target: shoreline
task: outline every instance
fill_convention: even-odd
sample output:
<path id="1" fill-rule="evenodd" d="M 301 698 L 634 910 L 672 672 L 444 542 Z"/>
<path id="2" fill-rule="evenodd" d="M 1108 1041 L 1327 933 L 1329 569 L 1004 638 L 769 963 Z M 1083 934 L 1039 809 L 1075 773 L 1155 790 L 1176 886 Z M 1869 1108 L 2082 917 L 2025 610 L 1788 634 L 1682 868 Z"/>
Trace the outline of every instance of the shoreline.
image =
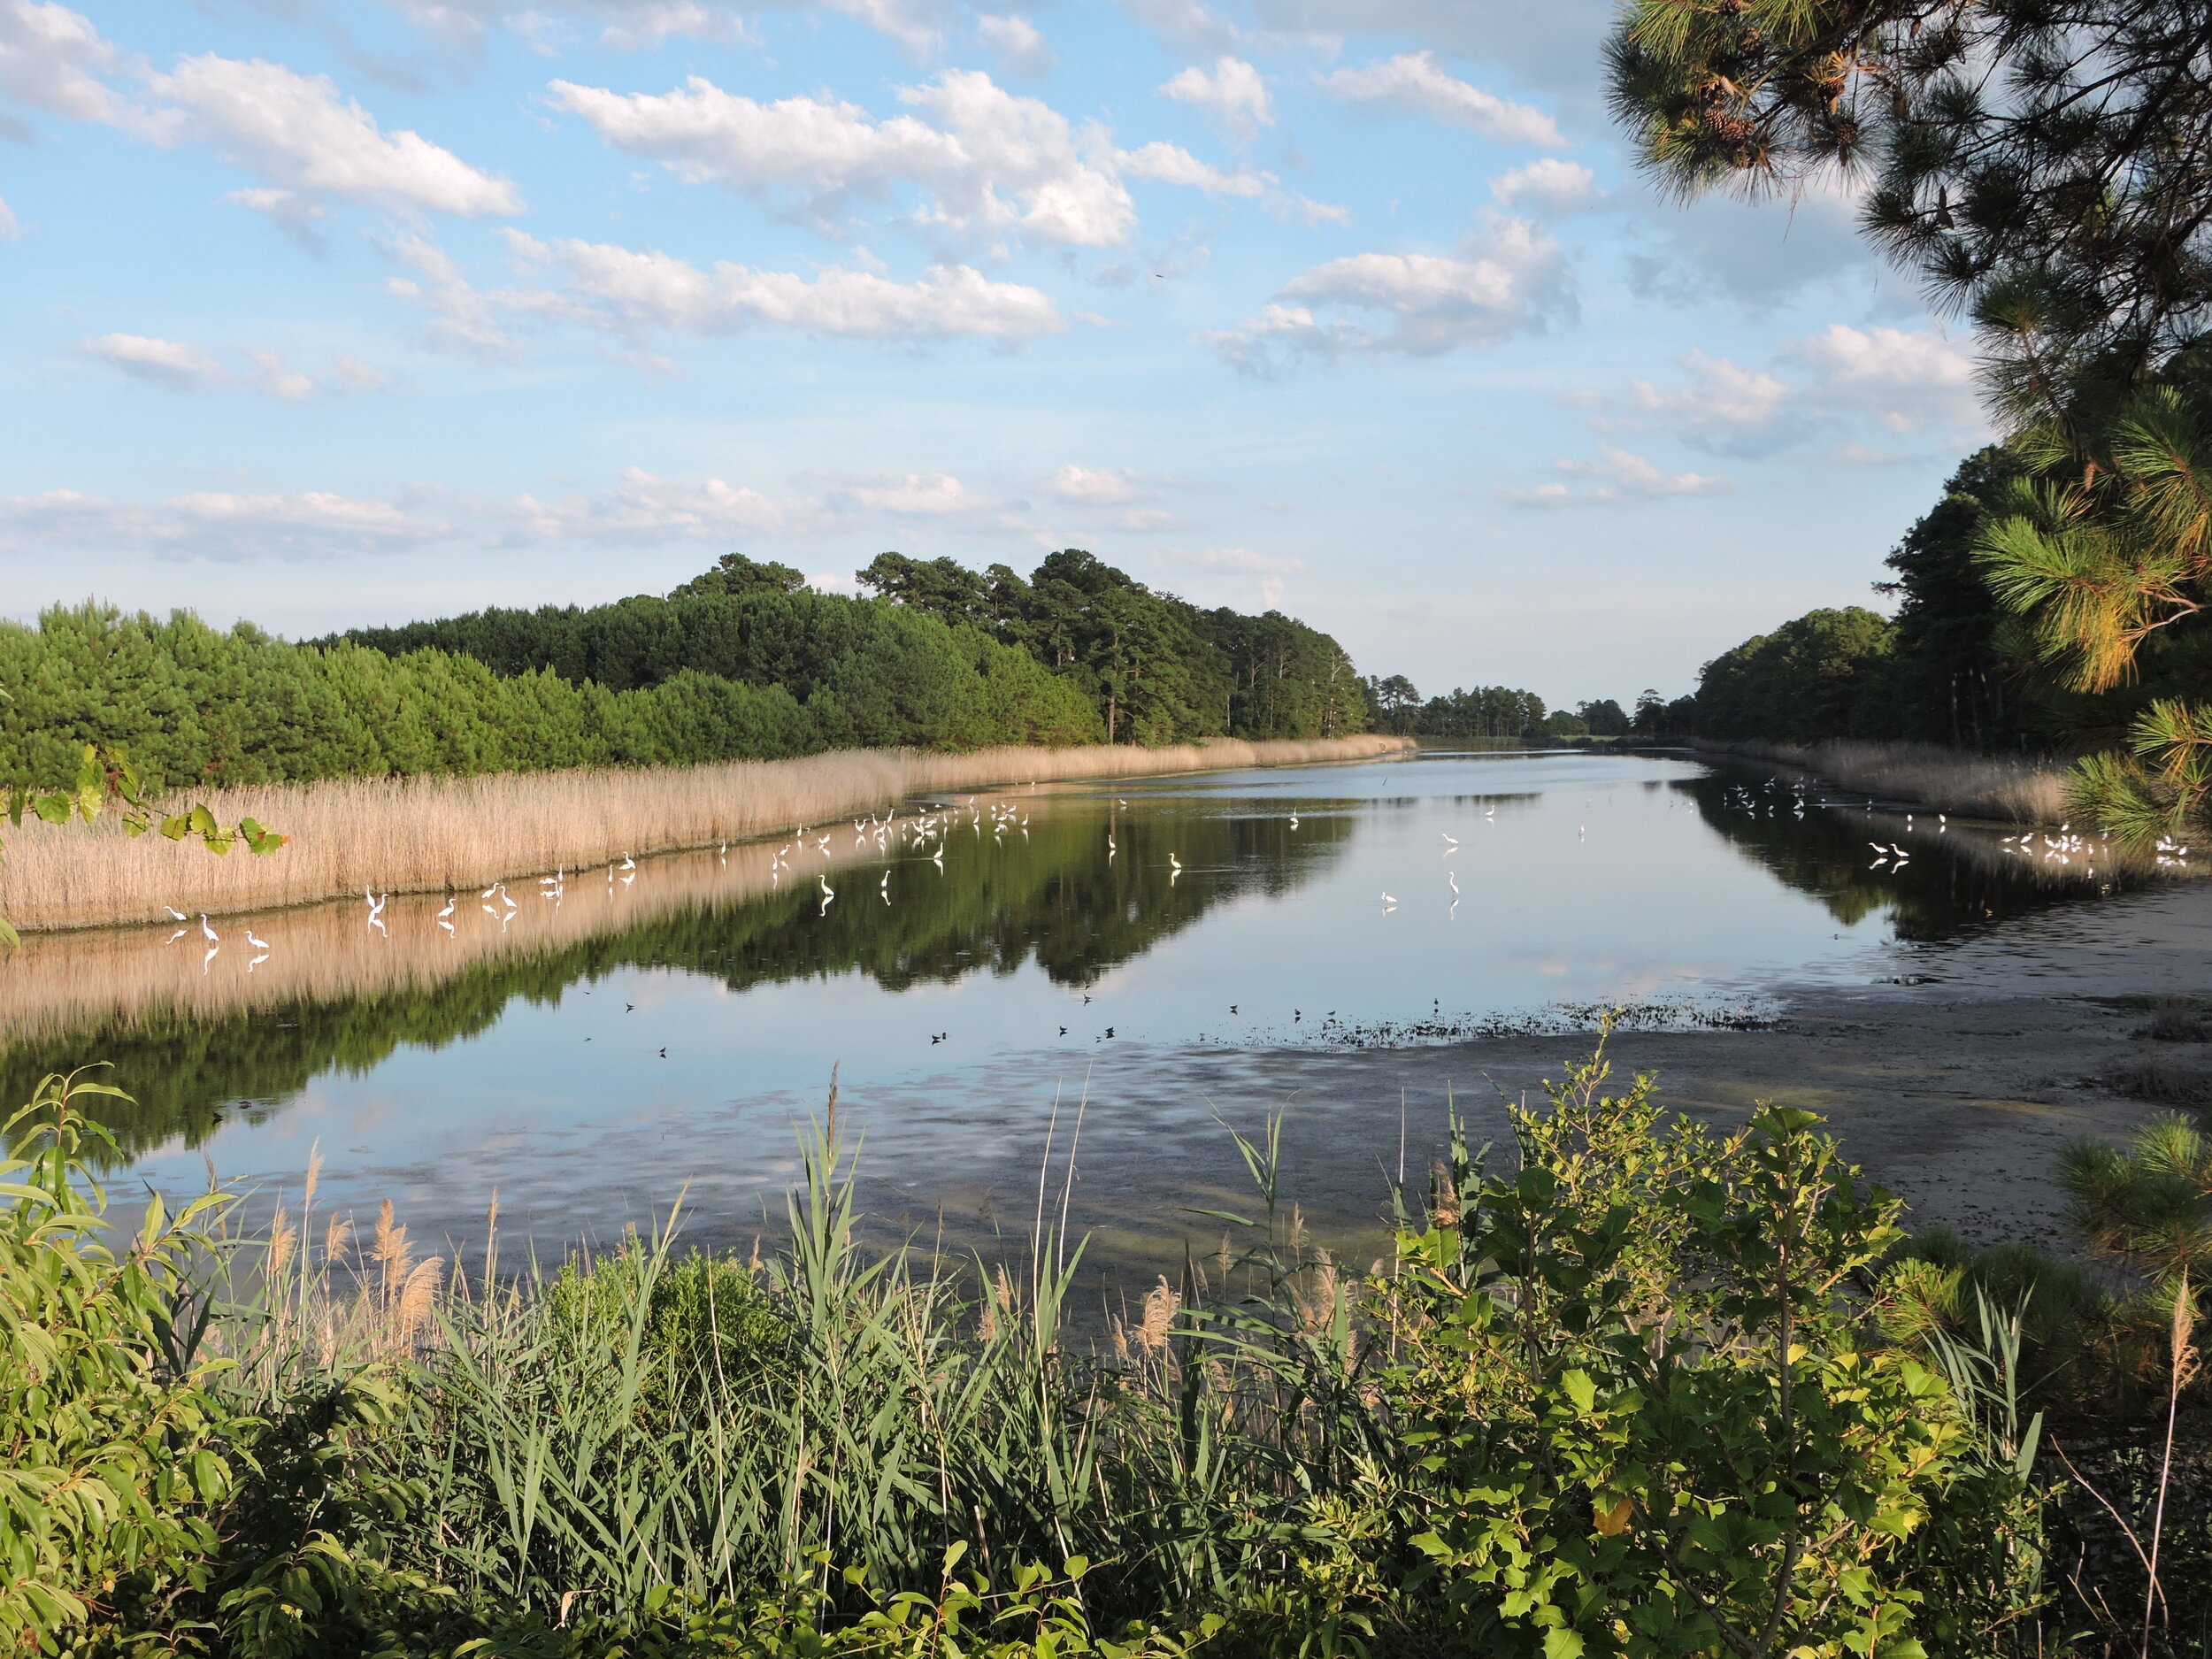
<path id="1" fill-rule="evenodd" d="M 362 893 L 446 893 L 643 856 L 758 841 L 934 793 L 1262 767 L 1357 763 L 1409 752 L 1412 740 L 1380 733 L 1337 739 L 1253 741 L 1228 739 L 1152 749 L 1111 744 L 1068 749 L 998 748 L 954 755 L 902 750 L 835 750 L 794 760 L 728 763 L 699 767 L 328 780 L 311 784 L 233 787 L 201 797 L 225 824 L 251 815 L 292 840 L 265 858 L 240 849 L 219 857 L 195 841 L 127 837 L 115 821 L 55 826 L 33 818 L 6 831 L 0 870 L 0 912 L 22 933 L 59 933 L 166 921 L 172 910 L 219 916 L 317 903 Z"/>
<path id="2" fill-rule="evenodd" d="M 1792 767 L 1875 798 L 1969 817 L 2039 826 L 2058 823 L 2066 816 L 2070 768 L 2041 757 L 1994 757 L 1914 743 L 1833 739 L 1810 745 L 1691 738 L 1686 744 L 1696 756 L 1734 757 Z"/>

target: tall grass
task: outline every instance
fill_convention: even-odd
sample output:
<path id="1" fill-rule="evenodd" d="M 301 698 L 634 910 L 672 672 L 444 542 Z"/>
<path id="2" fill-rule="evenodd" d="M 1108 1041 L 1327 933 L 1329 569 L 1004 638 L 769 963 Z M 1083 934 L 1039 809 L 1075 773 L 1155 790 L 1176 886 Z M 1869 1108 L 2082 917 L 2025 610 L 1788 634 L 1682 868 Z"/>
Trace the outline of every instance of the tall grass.
<path id="1" fill-rule="evenodd" d="M 210 856 L 196 844 L 127 838 L 118 826 L 56 827 L 33 820 L 8 832 L 0 877 L 0 912 L 22 931 L 162 920 L 166 907 L 215 915 L 302 903 L 362 891 L 444 891 L 652 852 L 735 841 L 876 810 L 914 795 L 1032 781 L 1151 775 L 1240 766 L 1310 764 L 1371 758 L 1411 748 L 1409 739 L 1369 734 L 1333 740 L 1256 742 L 1230 740 L 1166 748 L 994 749 L 962 754 L 845 749 L 790 761 L 746 762 L 681 769 L 611 770 L 458 778 L 364 779 L 229 789 L 204 798 L 224 823 L 251 816 L 290 835 L 292 843 L 270 857 Z"/>
<path id="2" fill-rule="evenodd" d="M 1069 1304 L 1083 1251 L 1054 1215 L 1069 1171 L 1041 1172 L 1035 1226 L 1006 1261 L 956 1263 L 930 1251 L 862 1248 L 852 1164 L 833 1127 L 808 1136 L 782 1247 L 765 1259 L 677 1252 L 679 1215 L 604 1256 L 502 1271 L 495 1226 L 471 1261 L 417 1260 L 387 1205 L 372 1233 L 315 1211 L 313 1171 L 303 1200 L 222 1258 L 229 1275 L 206 1340 L 262 1410 L 399 1362 L 410 1374 L 409 1407 L 371 1440 L 349 1479 L 366 1489 L 416 1491 L 420 1505 L 394 1544 L 389 1564 L 553 1624 L 575 1609 L 635 1609 L 657 1593 L 708 1603 L 803 1587 L 852 1614 L 889 1591 L 935 1592 L 949 1550 L 1002 1584 L 1025 1563 L 1085 1573 L 1079 1600 L 1098 1617 L 1222 1601 L 1282 1539 L 1274 1529 L 1308 1494 L 1343 1484 L 1370 1445 L 1346 1286 L 1329 1259 L 1267 1204 L 1247 1250 L 1197 1264 L 1112 1322 L 1106 1348 L 1071 1327 Z M 1274 1190 L 1273 1137 L 1255 1169 Z"/>
<path id="3" fill-rule="evenodd" d="M 1817 772 L 1849 789 L 1953 813 L 2039 825 L 2056 824 L 2068 816 L 2067 793 L 2072 772 L 2064 764 L 2042 757 L 1993 757 L 1916 743 L 1832 740 L 1811 746 L 1750 742 L 1696 744 L 1699 749 L 1770 760 Z"/>

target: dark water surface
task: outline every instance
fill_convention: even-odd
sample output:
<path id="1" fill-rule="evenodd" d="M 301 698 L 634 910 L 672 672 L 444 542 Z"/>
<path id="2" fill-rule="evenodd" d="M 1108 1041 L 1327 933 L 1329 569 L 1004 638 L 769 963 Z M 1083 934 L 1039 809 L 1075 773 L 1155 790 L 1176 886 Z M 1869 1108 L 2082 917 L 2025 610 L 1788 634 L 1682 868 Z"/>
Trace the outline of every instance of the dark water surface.
<path id="1" fill-rule="evenodd" d="M 1056 1094 L 1063 1150 L 1087 1086 L 1084 1133 L 1102 1157 L 1171 1159 L 1208 1118 L 1207 1077 L 1238 1049 L 1438 1041 L 1625 1002 L 1647 1020 L 1711 1023 L 1756 1014 L 1772 986 L 1939 977 L 1946 950 L 2057 907 L 2095 902 L 2130 885 L 2089 852 L 2018 855 L 2005 826 L 1946 825 L 1777 782 L 1770 772 L 1650 755 L 1428 750 L 1391 762 L 1008 790 L 940 813 L 938 835 L 817 829 L 770 874 L 760 849 L 687 855 L 571 877 L 556 901 L 514 883 L 527 929 L 567 909 L 568 931 L 508 947 L 508 907 L 462 895 L 448 933 L 429 902 L 397 902 L 373 931 L 357 903 L 230 923 L 265 937 L 272 967 L 288 952 L 353 953 L 360 991 L 277 992 L 277 975 L 230 951 L 179 970 L 196 1001 L 164 995 L 19 1041 L 4 1058 L 16 1099 L 47 1069 L 104 1057 L 139 1104 L 113 1114 L 134 1176 L 169 1189 L 198 1188 L 210 1162 L 224 1179 L 292 1187 L 319 1145 L 325 1192 L 356 1204 L 392 1197 L 424 1237 L 469 1233 L 496 1187 L 503 1221 L 550 1246 L 641 1219 L 682 1191 L 710 1235 L 744 1233 L 795 1167 L 793 1123 L 822 1108 L 833 1066 L 872 1177 L 925 1217 L 949 1196 L 985 1226 L 1028 1204 Z M 157 930 L 119 949 L 195 953 Z M 1086 1191 L 1094 1212 L 1112 1213 L 1111 1191 Z"/>

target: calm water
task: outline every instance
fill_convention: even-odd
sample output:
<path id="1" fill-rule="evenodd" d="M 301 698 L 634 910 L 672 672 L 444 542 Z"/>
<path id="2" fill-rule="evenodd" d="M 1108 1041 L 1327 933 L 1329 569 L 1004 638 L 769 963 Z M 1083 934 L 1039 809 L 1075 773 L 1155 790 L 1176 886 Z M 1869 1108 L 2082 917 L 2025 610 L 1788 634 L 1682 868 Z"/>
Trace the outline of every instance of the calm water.
<path id="1" fill-rule="evenodd" d="M 1939 972 L 1942 948 L 2115 889 L 2111 870 L 2011 854 L 1998 831 L 1797 796 L 1763 772 L 1648 756 L 1430 751 L 1387 763 L 1008 791 L 939 811 L 935 835 L 818 829 L 771 868 L 774 847 L 677 856 L 572 877 L 555 899 L 518 882 L 514 907 L 464 895 L 446 931 L 432 901 L 396 901 L 375 930 L 357 904 L 260 918 L 265 960 L 150 933 L 109 943 L 102 985 L 146 984 L 105 1008 L 29 1002 L 28 979 L 0 989 L 14 1000 L 12 1099 L 50 1067 L 104 1056 L 140 1103 L 114 1116 L 135 1175 L 164 1187 L 197 1187 L 210 1162 L 226 1179 L 293 1184 L 319 1143 L 326 1193 L 408 1207 L 421 1233 L 463 1232 L 496 1187 L 506 1222 L 551 1240 L 607 1230 L 667 1202 L 684 1187 L 718 1231 L 741 1227 L 793 1170 L 793 1120 L 820 1109 L 834 1064 L 846 1123 L 864 1128 L 875 1172 L 926 1205 L 931 1192 L 1033 1179 L 1054 1096 L 1092 1095 L 1092 1133 L 1133 1145 L 1204 1113 L 1209 1056 L 1240 1048 L 1438 1040 L 1598 1003 L 1640 1004 L 1647 1019 L 1725 1018 L 1779 982 L 1858 982 Z M 1878 860 L 1871 841 L 1907 845 L 1910 861 Z"/>

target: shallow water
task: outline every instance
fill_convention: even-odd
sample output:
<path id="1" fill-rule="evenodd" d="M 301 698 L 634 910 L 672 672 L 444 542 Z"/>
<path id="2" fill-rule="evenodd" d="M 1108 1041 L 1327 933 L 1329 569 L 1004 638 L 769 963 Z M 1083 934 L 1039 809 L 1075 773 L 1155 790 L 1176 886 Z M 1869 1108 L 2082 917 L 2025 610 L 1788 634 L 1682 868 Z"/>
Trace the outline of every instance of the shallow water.
<path id="1" fill-rule="evenodd" d="M 551 1245 L 641 1219 L 685 1191 L 712 1233 L 741 1233 L 795 1169 L 793 1122 L 821 1108 L 835 1065 L 845 1124 L 865 1133 L 872 1174 L 922 1205 L 954 1193 L 991 1219 L 995 1194 L 1033 1184 L 1056 1093 L 1063 1096 L 1062 1149 L 1088 1077 L 1087 1134 L 1128 1158 L 1205 1117 L 1210 1056 L 1286 1044 L 1356 1046 L 1452 1038 L 1624 1002 L 1647 1022 L 1710 1023 L 1755 1016 L 1773 985 L 1917 979 L 1960 942 L 2001 947 L 2008 927 L 2141 884 L 2087 856 L 2018 855 L 1997 827 L 1912 819 L 1849 796 L 1799 795 L 1768 771 L 1641 755 L 1429 750 L 1386 762 L 1002 791 L 937 812 L 938 834 L 915 838 L 916 803 L 882 836 L 845 822 L 783 843 L 670 856 L 454 901 L 393 899 L 373 927 L 360 902 L 222 923 L 218 944 L 163 930 L 40 941 L 0 978 L 14 1099 L 48 1069 L 104 1057 L 138 1104 L 111 1113 L 132 1175 L 167 1189 L 197 1188 L 210 1163 L 226 1180 L 292 1185 L 319 1144 L 325 1191 L 353 1203 L 392 1196 L 427 1235 L 467 1233 L 495 1187 L 503 1222 Z"/>

